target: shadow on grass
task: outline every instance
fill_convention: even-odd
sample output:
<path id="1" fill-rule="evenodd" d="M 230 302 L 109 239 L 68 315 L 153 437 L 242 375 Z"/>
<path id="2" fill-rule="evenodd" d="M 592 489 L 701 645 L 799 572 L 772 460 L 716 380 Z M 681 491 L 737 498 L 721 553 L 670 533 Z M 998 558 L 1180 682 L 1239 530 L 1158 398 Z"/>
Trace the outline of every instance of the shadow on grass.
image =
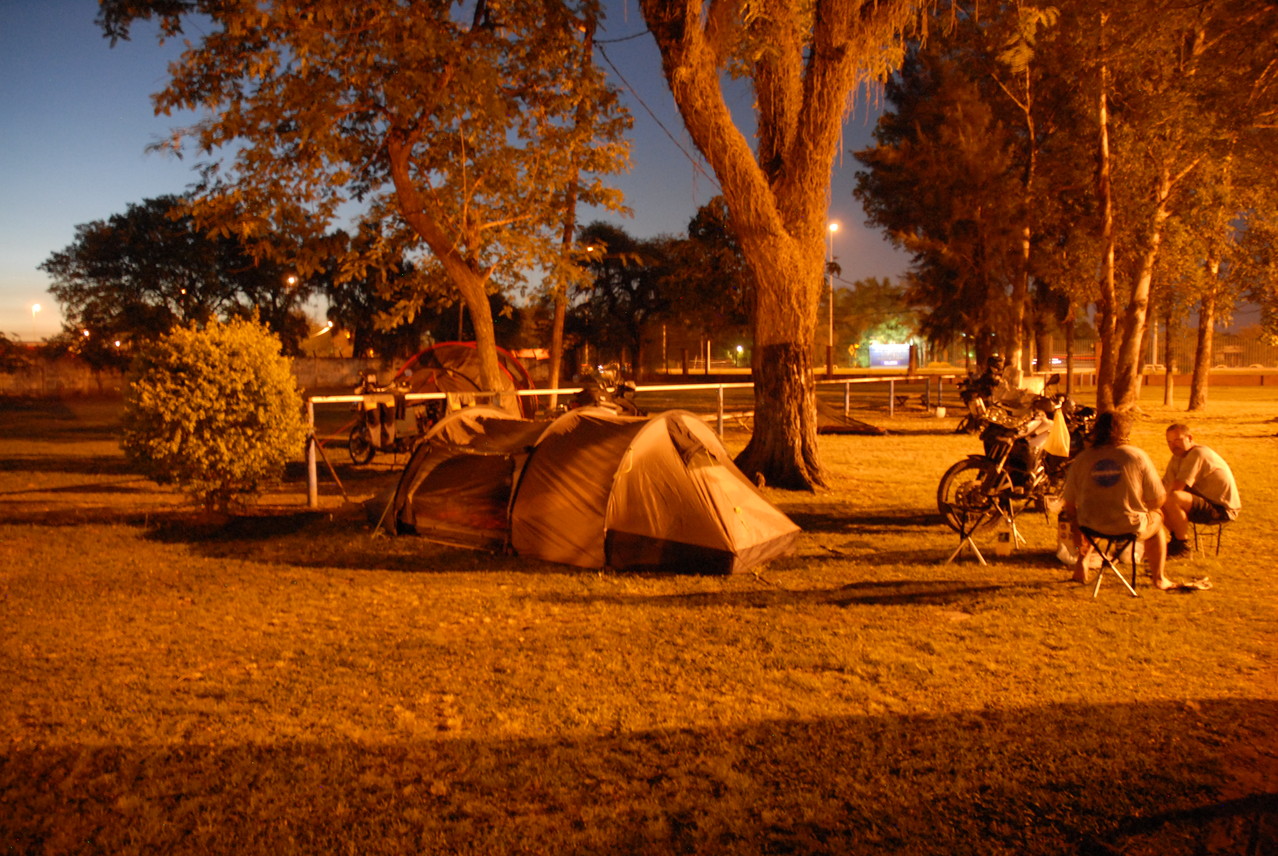
<path id="1" fill-rule="evenodd" d="M 73 745 L 9 748 L 0 767 L 0 846 L 7 852 L 93 852 L 237 854 L 247 853 L 670 854 L 1115 854 L 1270 854 L 1278 840 L 1278 802 L 1270 789 L 1225 793 L 1220 786 L 1231 778 L 1221 752 L 1222 733 L 1260 738 L 1278 719 L 1269 701 L 1227 700 L 1189 704 L 1073 705 L 935 715 L 834 716 L 811 720 L 773 720 L 750 725 L 513 740 L 440 738 L 429 724 L 394 741 L 296 740 L 241 744 Z"/>
<path id="2" fill-rule="evenodd" d="M 113 475 L 131 475 L 136 472 L 122 456 L 108 456 L 104 455 L 86 456 L 67 455 L 57 457 L 13 456 L 0 458 L 0 472 L 24 472 L 34 474 Z M 66 491 L 77 489 L 93 489 L 99 485 L 84 485 L 61 488 Z"/>
<path id="3" fill-rule="evenodd" d="M 118 440 L 120 436 L 119 409 L 118 402 L 82 401 L 73 403 L 62 399 L 6 399 L 0 400 L 0 438 L 17 439 L 37 438 L 43 442 L 63 442 L 74 443 L 97 440 Z"/>
<path id="4" fill-rule="evenodd" d="M 659 595 L 569 595 L 544 597 L 543 601 L 560 604 L 605 603 L 624 605 L 674 606 L 691 608 L 724 607 L 764 608 L 819 605 L 848 606 L 886 605 L 901 606 L 949 606 L 959 609 L 980 602 L 987 602 L 989 594 L 1050 587 L 1056 584 L 1040 581 L 1009 582 L 993 584 L 977 584 L 964 580 L 934 580 L 930 581 L 873 582 L 855 583 L 831 589 L 794 590 L 789 589 Z"/>
<path id="5" fill-rule="evenodd" d="M 943 526 L 940 512 L 919 512 L 915 509 L 900 509 L 895 511 L 887 510 L 877 510 L 873 513 L 853 512 L 848 514 L 794 510 L 787 511 L 787 516 L 806 532 L 814 533 L 827 532 L 836 533 L 854 531 L 861 534 L 869 534 L 906 531 L 926 527 Z"/>

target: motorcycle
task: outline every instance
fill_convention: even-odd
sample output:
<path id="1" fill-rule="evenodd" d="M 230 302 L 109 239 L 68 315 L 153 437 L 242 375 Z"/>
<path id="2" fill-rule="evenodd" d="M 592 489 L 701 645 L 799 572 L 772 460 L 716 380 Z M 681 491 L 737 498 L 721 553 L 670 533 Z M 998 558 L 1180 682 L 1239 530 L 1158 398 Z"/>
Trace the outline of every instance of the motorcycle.
<path id="1" fill-rule="evenodd" d="M 958 383 L 959 397 L 967 409 L 967 413 L 956 428 L 954 433 L 979 433 L 986 422 L 986 416 L 995 411 L 994 419 L 1010 416 L 1011 409 L 998 401 L 994 392 L 1001 386 L 1003 363 L 999 357 L 991 357 L 983 374 L 968 373 L 968 377 Z"/>
<path id="2" fill-rule="evenodd" d="M 1027 410 L 1019 413 L 1001 408 L 989 408 L 978 417 L 983 453 L 969 456 L 950 467 L 941 478 L 937 495 L 938 508 L 946 524 L 965 536 L 1000 519 L 1011 520 L 1027 507 L 1033 506 L 1045 512 L 1062 495 L 1067 465 L 1082 449 L 1095 421 L 1095 410 L 1059 394 L 1033 397 Z M 1063 420 L 1069 438 L 1067 455 L 1052 454 L 1044 450 L 1058 418 Z M 1059 383 L 1059 376 L 1053 375 L 1047 382 L 1048 386 Z"/>
<path id="3" fill-rule="evenodd" d="M 376 373 L 371 371 L 362 373 L 359 385 L 354 390 L 355 394 L 372 396 L 383 395 L 383 400 L 367 400 L 356 405 L 357 419 L 348 437 L 347 448 L 352 461 L 356 465 L 369 464 L 377 452 L 396 454 L 410 451 L 417 439 L 427 431 L 443 414 L 443 402 L 420 403 L 411 406 L 417 432 L 413 435 L 397 435 L 396 425 L 405 408 L 403 396 L 411 390 L 407 379 L 400 379 L 385 385 L 378 384 Z"/>
<path id="4" fill-rule="evenodd" d="M 633 399 L 637 390 L 634 384 L 626 380 L 620 381 L 615 387 L 609 388 L 601 377 L 592 374 L 579 379 L 582 387 L 567 406 L 569 410 L 584 407 L 602 407 L 623 416 L 645 416 L 646 412 L 639 408 Z"/>

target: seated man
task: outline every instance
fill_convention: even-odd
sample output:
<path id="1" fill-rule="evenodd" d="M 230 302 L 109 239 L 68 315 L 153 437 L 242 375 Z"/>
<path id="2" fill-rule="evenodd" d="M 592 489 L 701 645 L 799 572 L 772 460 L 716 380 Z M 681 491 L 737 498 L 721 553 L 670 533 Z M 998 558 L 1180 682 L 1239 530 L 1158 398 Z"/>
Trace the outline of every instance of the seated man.
<path id="1" fill-rule="evenodd" d="M 1144 547 L 1144 554 L 1153 583 L 1161 590 L 1173 588 L 1175 584 L 1164 575 L 1165 547 L 1162 534 L 1163 516 L 1160 509 L 1166 495 L 1152 460 L 1142 449 L 1128 444 L 1131 418 L 1127 413 L 1105 412 L 1098 416 L 1095 425 L 1092 446 L 1079 454 L 1069 466 L 1064 491 L 1065 511 L 1073 522 L 1079 550 L 1074 579 L 1079 582 L 1086 582 L 1084 561 L 1088 546 L 1078 529 L 1083 527 L 1108 535 L 1135 534 Z"/>
<path id="2" fill-rule="evenodd" d="M 1189 524 L 1217 524 L 1235 520 L 1241 506 L 1235 479 L 1228 465 L 1219 454 L 1207 447 L 1194 442 L 1191 430 L 1185 424 L 1175 423 L 1167 428 L 1166 437 L 1172 456 L 1162 480 L 1167 494 L 1163 509 L 1166 526 L 1172 538 L 1167 549 L 1170 557 L 1182 556 L 1190 552 L 1187 540 Z"/>

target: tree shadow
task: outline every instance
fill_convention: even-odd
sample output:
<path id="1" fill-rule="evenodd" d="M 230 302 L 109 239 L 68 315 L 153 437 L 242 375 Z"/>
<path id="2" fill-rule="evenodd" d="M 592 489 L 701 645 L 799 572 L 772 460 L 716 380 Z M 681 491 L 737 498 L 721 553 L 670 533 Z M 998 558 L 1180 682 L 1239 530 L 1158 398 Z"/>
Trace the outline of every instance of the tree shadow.
<path id="1" fill-rule="evenodd" d="M 73 852 L 91 841 L 93 851 L 220 854 L 316 852 L 514 854 L 923 854 L 1207 854 L 1271 854 L 1278 843 L 1278 796 L 1263 787 L 1225 798 L 1221 785 L 1232 777 L 1220 753 L 1221 732 L 1211 723 L 1243 723 L 1258 736 L 1278 724 L 1269 700 L 1232 699 L 1140 704 L 1066 704 L 928 715 L 894 714 L 772 719 L 752 724 L 633 730 L 514 739 L 450 736 L 438 712 L 420 707 L 394 736 L 356 740 L 323 734 L 251 743 L 227 737 L 218 742 L 49 744 L 11 747 L 0 771 L 0 795 L 6 807 L 0 833 L 11 852 Z"/>
<path id="2" fill-rule="evenodd" d="M 819 533 L 855 532 L 868 534 L 914 530 L 919 528 L 942 526 L 943 522 L 939 512 L 922 512 L 910 507 L 910 509 L 880 510 L 870 513 L 853 511 L 846 513 L 799 511 L 788 511 L 787 516 L 806 532 Z"/>
<path id="3" fill-rule="evenodd" d="M 0 457 L 0 472 L 23 472 L 37 474 L 108 475 L 135 475 L 136 471 L 123 456 L 105 455 L 67 455 L 58 457 L 36 456 L 16 456 Z M 68 491 L 77 486 L 68 486 L 58 490 Z M 92 489 L 97 485 L 82 485 L 81 487 Z"/>
<path id="4" fill-rule="evenodd" d="M 563 604 L 603 603 L 634 606 L 668 606 L 682 608 L 706 608 L 729 607 L 762 608 L 821 605 L 842 606 L 888 605 L 895 606 L 948 606 L 960 609 L 987 601 L 990 594 L 1050 587 L 1053 583 L 1035 580 L 975 584 L 965 580 L 930 580 L 926 581 L 897 581 L 859 582 L 828 589 L 792 589 L 776 588 L 726 592 L 707 592 L 654 595 L 601 594 L 597 595 L 553 595 L 540 598 L 548 602 Z"/>

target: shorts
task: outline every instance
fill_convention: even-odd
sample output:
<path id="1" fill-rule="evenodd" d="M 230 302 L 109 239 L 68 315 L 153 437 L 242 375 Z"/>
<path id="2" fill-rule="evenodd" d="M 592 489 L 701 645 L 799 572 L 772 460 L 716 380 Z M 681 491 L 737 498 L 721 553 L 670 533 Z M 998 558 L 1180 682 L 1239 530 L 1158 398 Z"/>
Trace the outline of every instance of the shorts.
<path id="1" fill-rule="evenodd" d="M 1225 523 L 1233 521 L 1237 517 L 1237 512 L 1231 511 L 1225 507 L 1211 502 L 1198 495 L 1193 495 L 1191 506 L 1187 513 L 1187 518 L 1190 522 L 1202 525 L 1208 525 Z"/>
<path id="2" fill-rule="evenodd" d="M 1137 534 L 1137 540 L 1143 542 L 1156 535 L 1161 531 L 1163 524 L 1163 515 L 1161 510 L 1152 510 L 1143 514 L 1143 524 Z"/>

